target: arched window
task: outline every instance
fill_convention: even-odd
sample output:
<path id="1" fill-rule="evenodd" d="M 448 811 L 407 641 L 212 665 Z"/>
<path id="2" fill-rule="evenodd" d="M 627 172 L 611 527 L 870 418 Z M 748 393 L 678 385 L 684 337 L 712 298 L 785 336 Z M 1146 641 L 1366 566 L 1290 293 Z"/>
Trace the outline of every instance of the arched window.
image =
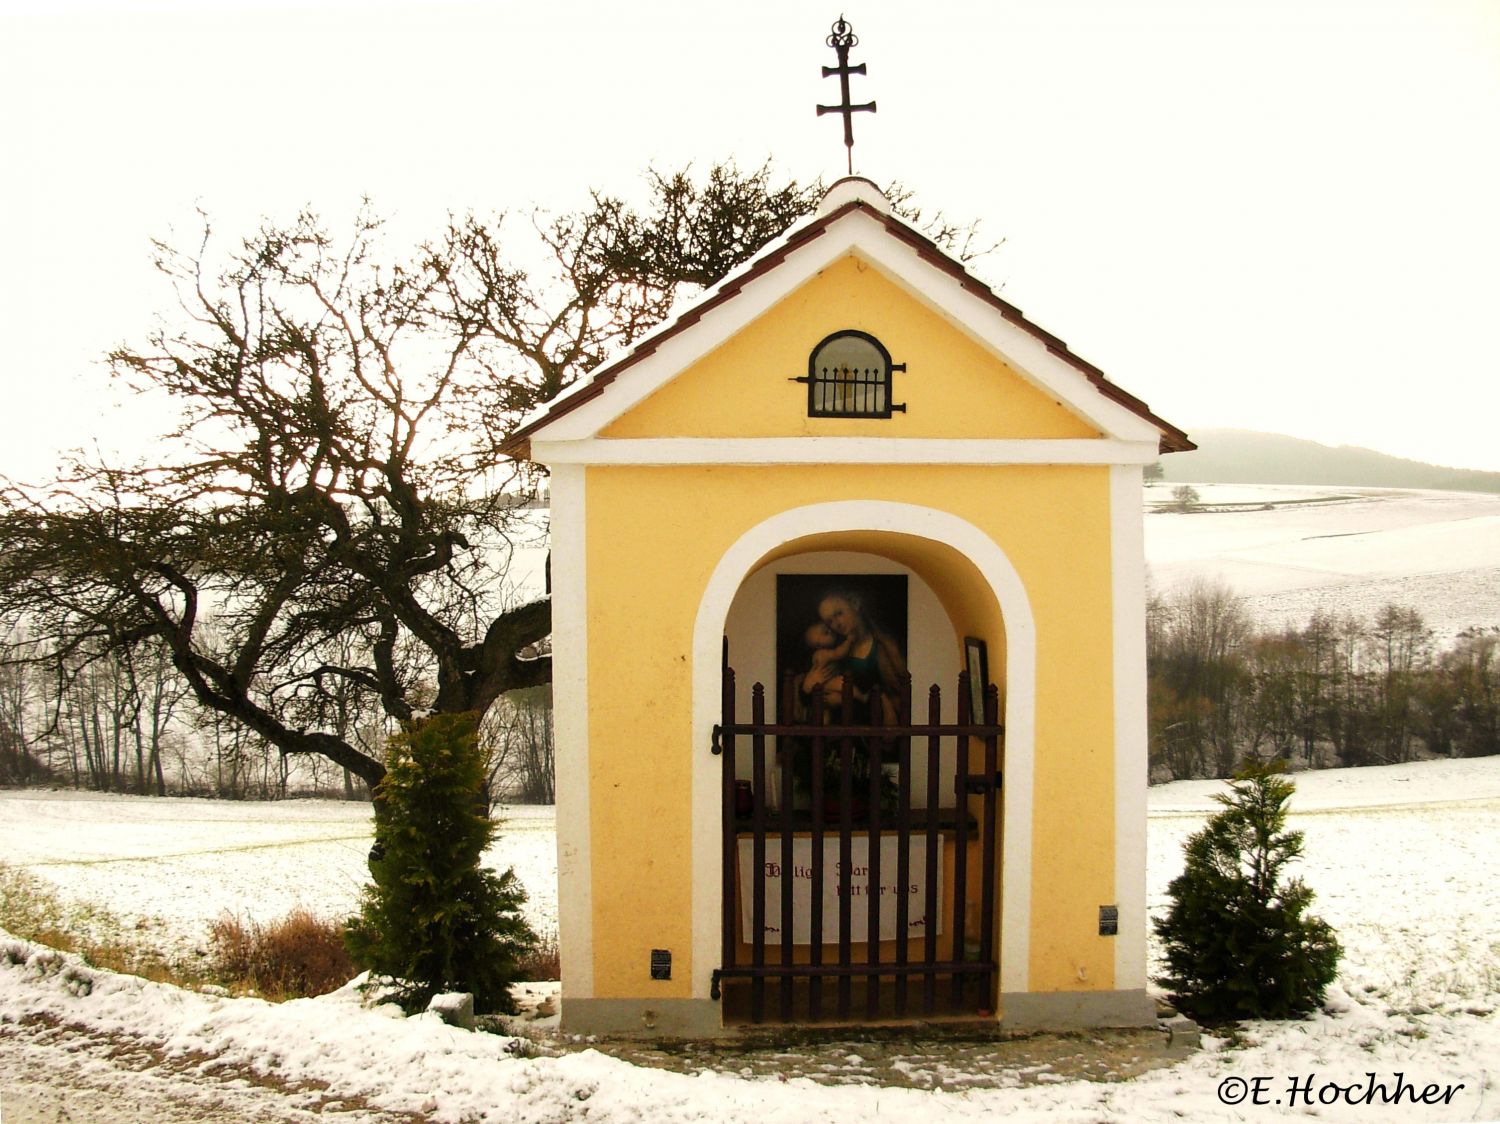
<path id="1" fill-rule="evenodd" d="M 826 337 L 811 353 L 806 381 L 808 385 L 808 415 L 814 417 L 890 417 L 893 411 L 905 412 L 905 404 L 892 404 L 892 371 L 905 371 L 905 364 L 893 364 L 886 348 L 870 334 L 854 330 L 844 330 Z"/>

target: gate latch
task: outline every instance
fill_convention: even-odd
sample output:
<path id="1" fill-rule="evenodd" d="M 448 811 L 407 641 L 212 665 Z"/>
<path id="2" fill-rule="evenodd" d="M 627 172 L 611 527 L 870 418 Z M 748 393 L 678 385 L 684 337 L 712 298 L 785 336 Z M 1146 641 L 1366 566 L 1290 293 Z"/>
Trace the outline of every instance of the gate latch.
<path id="1" fill-rule="evenodd" d="M 961 791 L 969 795 L 982 795 L 990 791 L 997 791 L 1001 789 L 1003 781 L 1001 772 L 997 771 L 991 776 L 970 774 L 962 778 Z"/>

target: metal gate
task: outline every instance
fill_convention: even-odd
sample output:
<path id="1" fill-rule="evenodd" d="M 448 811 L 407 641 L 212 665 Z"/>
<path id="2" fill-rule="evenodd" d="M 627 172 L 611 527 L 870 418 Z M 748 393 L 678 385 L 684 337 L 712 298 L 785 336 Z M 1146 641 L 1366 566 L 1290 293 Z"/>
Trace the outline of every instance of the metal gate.
<path id="1" fill-rule="evenodd" d="M 715 728 L 712 751 L 722 758 L 723 893 L 721 966 L 714 971 L 712 996 L 725 1002 L 725 1022 L 809 1022 L 976 1016 L 994 1011 L 998 970 L 995 953 L 997 832 L 1000 726 L 996 686 L 985 683 L 977 717 L 967 671 L 958 677 L 956 721 L 943 724 L 939 686 L 929 688 L 926 722 L 913 720 L 909 675 L 882 700 L 878 687 L 860 702 L 847 690 L 836 707 L 800 693 L 795 676 L 782 683 L 775 722 L 766 721 L 765 687 L 754 684 L 749 721 L 739 720 L 726 642 L 721 721 Z M 747 740 L 750 779 L 737 777 Z M 914 746 L 925 773 L 914 789 Z"/>

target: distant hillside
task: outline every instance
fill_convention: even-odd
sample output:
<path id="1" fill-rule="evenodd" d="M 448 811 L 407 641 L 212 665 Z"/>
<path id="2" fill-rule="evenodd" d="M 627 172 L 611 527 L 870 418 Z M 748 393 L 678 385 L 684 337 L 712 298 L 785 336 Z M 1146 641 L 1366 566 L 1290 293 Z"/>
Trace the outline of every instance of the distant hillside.
<path id="1" fill-rule="evenodd" d="M 1199 450 L 1162 457 L 1161 463 L 1166 481 L 1259 484 L 1300 484 L 1433 489 L 1500 493 L 1500 473 L 1443 467 L 1349 446 L 1330 447 L 1316 442 L 1280 435 L 1233 429 L 1207 429 L 1189 431 Z"/>

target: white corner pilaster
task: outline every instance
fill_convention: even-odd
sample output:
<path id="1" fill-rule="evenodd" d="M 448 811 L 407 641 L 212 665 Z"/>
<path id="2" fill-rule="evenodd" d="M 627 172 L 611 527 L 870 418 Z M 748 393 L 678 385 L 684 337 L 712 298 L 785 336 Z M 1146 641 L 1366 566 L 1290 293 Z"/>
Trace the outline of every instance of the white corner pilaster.
<path id="1" fill-rule="evenodd" d="M 1143 514 L 1143 474 L 1140 465 L 1119 465 L 1111 468 L 1111 565 L 1112 569 L 1115 790 L 1115 900 L 1119 908 L 1119 930 L 1115 940 L 1115 988 L 1119 991 L 1146 987 L 1146 854 L 1148 765 L 1145 573 Z"/>
<path id="2" fill-rule="evenodd" d="M 556 790 L 555 805 L 558 870 L 558 913 L 563 1002 L 593 997 L 594 973 L 588 711 L 586 507 L 586 470 L 582 465 L 560 464 L 551 466 L 551 556 L 553 639 L 553 701 Z"/>

